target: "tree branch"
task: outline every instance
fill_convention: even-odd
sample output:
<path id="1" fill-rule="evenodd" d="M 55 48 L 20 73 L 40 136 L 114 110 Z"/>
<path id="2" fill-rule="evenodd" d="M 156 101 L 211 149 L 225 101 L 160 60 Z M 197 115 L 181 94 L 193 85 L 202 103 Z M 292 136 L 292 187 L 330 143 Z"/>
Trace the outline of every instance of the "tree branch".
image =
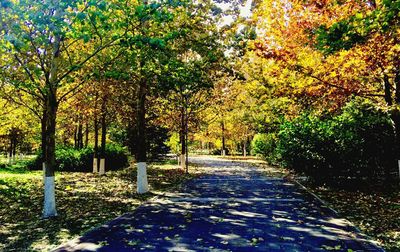
<path id="1" fill-rule="evenodd" d="M 320 82 L 328 86 L 332 87 L 346 91 L 355 95 L 362 96 L 384 97 L 384 94 L 381 94 L 371 93 L 368 91 L 359 90 L 357 91 L 350 90 L 344 87 L 328 82 L 314 75 L 305 69 L 304 67 L 297 65 L 295 68 L 296 71 L 307 76 L 319 81 Z"/>
<path id="2" fill-rule="evenodd" d="M 114 46 L 113 45 L 113 43 L 117 40 L 113 40 L 111 41 L 105 45 L 100 47 L 97 49 L 90 55 L 85 59 L 79 63 L 77 65 L 78 68 L 82 67 L 85 63 L 91 59 L 104 49 L 108 47 Z M 57 81 L 57 83 L 61 82 L 64 78 L 68 76 L 68 75 L 76 70 L 76 68 L 71 68 L 71 69 L 64 73 Z"/>

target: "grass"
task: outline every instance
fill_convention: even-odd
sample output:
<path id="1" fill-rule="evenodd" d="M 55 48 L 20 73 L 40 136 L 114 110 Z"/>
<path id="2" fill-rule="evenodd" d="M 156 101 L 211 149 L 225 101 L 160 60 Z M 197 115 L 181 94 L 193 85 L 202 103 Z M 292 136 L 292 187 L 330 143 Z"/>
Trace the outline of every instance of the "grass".
<path id="1" fill-rule="evenodd" d="M 156 194 L 149 193 L 142 195 L 135 194 L 136 168 L 127 168 L 121 171 L 107 172 L 105 176 L 89 173 L 82 173 L 60 172 L 56 173 L 56 195 L 58 216 L 51 219 L 42 219 L 41 215 L 43 199 L 43 175 L 41 171 L 28 171 L 19 166 L 15 166 L 0 169 L 0 224 L 0 251 L 44 251 L 52 249 L 63 243 L 80 235 L 97 226 L 122 214 L 133 210 L 144 201 Z M 153 193 L 168 190 L 197 175 L 187 175 L 171 162 L 167 164 L 158 163 L 148 169 L 149 182 Z"/>

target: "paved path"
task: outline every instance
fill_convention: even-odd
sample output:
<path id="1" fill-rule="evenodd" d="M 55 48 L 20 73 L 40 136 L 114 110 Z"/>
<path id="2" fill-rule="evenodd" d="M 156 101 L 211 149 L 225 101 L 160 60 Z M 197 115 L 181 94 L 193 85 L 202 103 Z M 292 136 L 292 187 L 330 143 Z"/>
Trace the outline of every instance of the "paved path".
<path id="1" fill-rule="evenodd" d="M 383 251 L 365 239 L 343 219 L 337 216 L 301 188 L 283 179 L 262 176 L 260 171 L 247 165 L 213 158 L 199 158 L 191 158 L 192 162 L 203 163 L 210 167 L 208 175 L 185 184 L 179 192 L 166 194 L 157 200 L 146 203 L 133 212 L 124 215 L 74 241 L 58 249 L 58 251 L 131 251 L 141 250 L 146 251 L 324 251 L 328 250 L 343 251 Z"/>

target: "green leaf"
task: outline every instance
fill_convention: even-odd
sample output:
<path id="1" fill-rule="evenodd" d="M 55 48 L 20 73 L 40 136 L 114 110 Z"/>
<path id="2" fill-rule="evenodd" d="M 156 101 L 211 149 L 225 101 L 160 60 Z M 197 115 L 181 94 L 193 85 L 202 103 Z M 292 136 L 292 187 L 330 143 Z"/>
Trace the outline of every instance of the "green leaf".
<path id="1" fill-rule="evenodd" d="M 78 13 L 76 17 L 77 17 L 78 20 L 82 21 L 86 18 L 86 14 L 81 12 L 79 13 Z"/>
<path id="2" fill-rule="evenodd" d="M 99 3 L 98 6 L 99 9 L 104 11 L 104 9 L 105 11 L 107 6 L 106 2 L 103 1 Z"/>
<path id="3" fill-rule="evenodd" d="M 89 34 L 84 34 L 82 37 L 83 41 L 86 43 L 90 41 L 91 37 Z"/>

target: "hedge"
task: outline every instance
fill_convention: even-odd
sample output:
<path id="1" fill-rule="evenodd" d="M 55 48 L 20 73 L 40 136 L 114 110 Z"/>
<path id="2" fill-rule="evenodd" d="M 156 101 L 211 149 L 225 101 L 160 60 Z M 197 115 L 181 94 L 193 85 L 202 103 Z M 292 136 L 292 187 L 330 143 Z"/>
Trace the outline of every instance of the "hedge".
<path id="1" fill-rule="evenodd" d="M 77 149 L 67 146 L 57 146 L 56 151 L 56 171 L 86 172 L 92 172 L 93 156 L 94 152 L 92 148 Z M 128 157 L 126 149 L 120 146 L 116 145 L 106 145 L 106 170 L 117 170 L 126 167 L 128 164 Z M 37 158 L 32 161 L 28 164 L 28 168 L 33 170 L 37 170 L 42 169 L 40 154 L 39 154 Z"/>
<path id="2" fill-rule="evenodd" d="M 281 126 L 277 135 L 271 134 L 256 136 L 253 140 L 253 148 L 257 153 L 261 153 L 266 159 L 291 169 L 297 172 L 305 174 L 321 182 L 339 183 L 343 180 L 364 181 L 375 181 L 393 178 L 396 173 L 396 150 L 394 130 L 388 113 L 377 108 L 364 100 L 356 99 L 346 105 L 340 114 L 330 117 L 324 118 L 309 114 L 304 114 L 290 121 L 285 121 Z"/>

